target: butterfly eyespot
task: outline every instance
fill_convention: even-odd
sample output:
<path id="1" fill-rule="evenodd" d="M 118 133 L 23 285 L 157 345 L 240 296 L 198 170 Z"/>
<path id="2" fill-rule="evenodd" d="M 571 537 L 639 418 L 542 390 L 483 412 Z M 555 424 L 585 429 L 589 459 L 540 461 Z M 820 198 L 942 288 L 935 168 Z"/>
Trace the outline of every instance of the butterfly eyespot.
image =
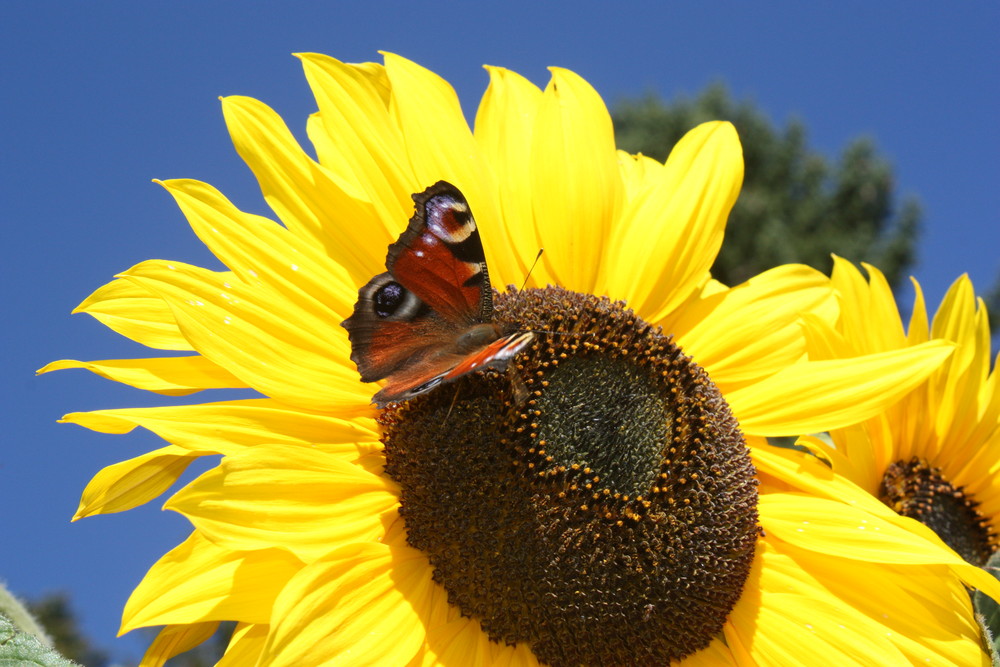
<path id="1" fill-rule="evenodd" d="M 403 302 L 406 294 L 405 288 L 397 282 L 388 282 L 379 288 L 376 292 L 373 299 L 374 305 L 374 311 L 377 316 L 381 318 L 387 318 L 393 315 Z"/>

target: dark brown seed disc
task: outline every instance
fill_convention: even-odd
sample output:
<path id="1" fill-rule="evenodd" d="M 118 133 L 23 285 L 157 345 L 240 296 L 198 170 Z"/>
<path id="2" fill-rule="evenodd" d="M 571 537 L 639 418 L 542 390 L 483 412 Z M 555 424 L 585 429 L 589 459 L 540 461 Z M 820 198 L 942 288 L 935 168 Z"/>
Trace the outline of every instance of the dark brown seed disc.
<path id="1" fill-rule="evenodd" d="M 748 576 L 757 537 L 756 482 L 746 445 L 728 406 L 704 372 L 663 335 L 617 302 L 551 288 L 496 295 L 497 319 L 537 333 L 534 345 L 516 358 L 507 372 L 470 375 L 382 413 L 387 471 L 401 485 L 401 508 L 410 544 L 426 553 L 452 604 L 476 619 L 495 642 L 527 642 L 537 657 L 550 665 L 662 665 L 702 649 L 719 633 Z"/>
<path id="2" fill-rule="evenodd" d="M 997 547 L 998 540 L 988 518 L 982 515 L 975 500 L 965 493 L 962 487 L 954 486 L 942 476 L 941 470 L 918 458 L 913 458 L 908 462 L 898 461 L 888 467 L 881 482 L 879 494 L 880 500 L 899 514 L 916 519 L 933 530 L 944 542 L 970 563 L 983 566 Z"/>

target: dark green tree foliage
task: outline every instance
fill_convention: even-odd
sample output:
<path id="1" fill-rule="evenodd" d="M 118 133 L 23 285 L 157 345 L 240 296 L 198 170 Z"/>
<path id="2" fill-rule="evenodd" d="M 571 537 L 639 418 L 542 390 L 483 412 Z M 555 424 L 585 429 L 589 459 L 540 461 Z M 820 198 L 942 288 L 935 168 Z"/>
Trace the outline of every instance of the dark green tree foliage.
<path id="1" fill-rule="evenodd" d="M 751 103 L 733 101 L 724 85 L 714 84 L 694 99 L 680 98 L 668 103 L 652 94 L 619 102 L 612 111 L 618 146 L 632 153 L 638 152 L 663 161 L 672 147 L 693 126 L 708 120 L 729 120 L 736 127 L 743 146 L 745 166 L 744 186 L 729 219 L 725 242 L 712 270 L 715 277 L 726 284 L 735 285 L 764 270 L 783 263 L 806 263 L 829 274 L 832 252 L 855 262 L 868 261 L 882 270 L 893 287 L 900 286 L 913 262 L 921 215 L 919 205 L 911 198 L 896 207 L 892 169 L 867 137 L 853 140 L 835 165 L 807 146 L 805 125 L 793 119 L 784 129 L 776 129 L 767 117 Z"/>

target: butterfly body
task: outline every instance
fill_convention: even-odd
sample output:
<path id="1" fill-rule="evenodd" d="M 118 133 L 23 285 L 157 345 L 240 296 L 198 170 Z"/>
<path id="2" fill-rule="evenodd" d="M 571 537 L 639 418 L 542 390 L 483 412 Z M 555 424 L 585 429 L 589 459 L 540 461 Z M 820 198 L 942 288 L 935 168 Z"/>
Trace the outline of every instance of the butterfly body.
<path id="1" fill-rule="evenodd" d="M 397 241 L 389 246 L 386 262 L 387 271 L 376 276 L 360 289 L 353 315 L 341 324 L 349 331 L 353 359 L 364 382 L 386 379 L 387 383 L 372 399 L 379 407 L 424 393 L 441 383 L 484 368 L 504 369 L 512 358 L 534 338 L 530 332 L 519 332 L 514 325 L 493 320 L 492 289 L 479 233 L 469 207 L 460 190 L 442 180 L 415 196 L 415 214 Z"/>

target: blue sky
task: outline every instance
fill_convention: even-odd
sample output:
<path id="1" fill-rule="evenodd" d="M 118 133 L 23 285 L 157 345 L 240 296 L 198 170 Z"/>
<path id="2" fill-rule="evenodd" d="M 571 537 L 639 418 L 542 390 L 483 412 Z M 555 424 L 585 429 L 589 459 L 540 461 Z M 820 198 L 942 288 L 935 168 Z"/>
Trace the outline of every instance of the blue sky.
<path id="1" fill-rule="evenodd" d="M 834 158 L 855 135 L 870 134 L 895 167 L 900 194 L 917 194 L 926 212 L 917 275 L 935 307 L 951 280 L 966 271 L 982 291 L 994 282 L 1000 264 L 1000 4 L 982 2 L 949 6 L 898 2 L 681 4 L 667 3 L 526 2 L 519 0 L 500 3 L 315 3 L 212 2 L 131 3 L 7 2 L 0 11 L 0 69 L 4 101 L 0 108 L 0 158 L 3 228 L 2 282 L 7 296 L 3 337 L 4 407 L 9 426 L 0 442 L 1 576 L 16 593 L 32 597 L 59 588 L 70 592 L 89 636 L 123 660 L 137 661 L 145 638 L 114 639 L 121 608 L 148 566 L 188 534 L 182 518 L 159 510 L 160 501 L 130 513 L 68 523 L 87 480 L 104 466 L 162 445 L 146 433 L 107 437 L 54 421 L 68 411 L 169 403 L 73 370 L 36 378 L 33 371 L 52 360 L 146 356 L 149 352 L 70 309 L 116 273 L 146 258 L 164 258 L 215 266 L 165 192 L 151 178 L 193 177 L 210 182 L 247 210 L 267 213 L 255 183 L 228 141 L 218 102 L 219 95 L 242 94 L 257 97 L 277 109 L 300 138 L 313 103 L 293 52 L 320 51 L 348 61 L 378 60 L 378 49 L 394 51 L 436 71 L 453 84 L 470 116 L 488 82 L 483 63 L 510 67 L 544 86 L 548 64 L 571 68 L 592 83 L 608 103 L 652 89 L 666 96 L 697 92 L 712 80 L 725 80 L 737 97 L 750 97 L 779 124 L 794 115 L 806 121 L 812 146 Z"/>

